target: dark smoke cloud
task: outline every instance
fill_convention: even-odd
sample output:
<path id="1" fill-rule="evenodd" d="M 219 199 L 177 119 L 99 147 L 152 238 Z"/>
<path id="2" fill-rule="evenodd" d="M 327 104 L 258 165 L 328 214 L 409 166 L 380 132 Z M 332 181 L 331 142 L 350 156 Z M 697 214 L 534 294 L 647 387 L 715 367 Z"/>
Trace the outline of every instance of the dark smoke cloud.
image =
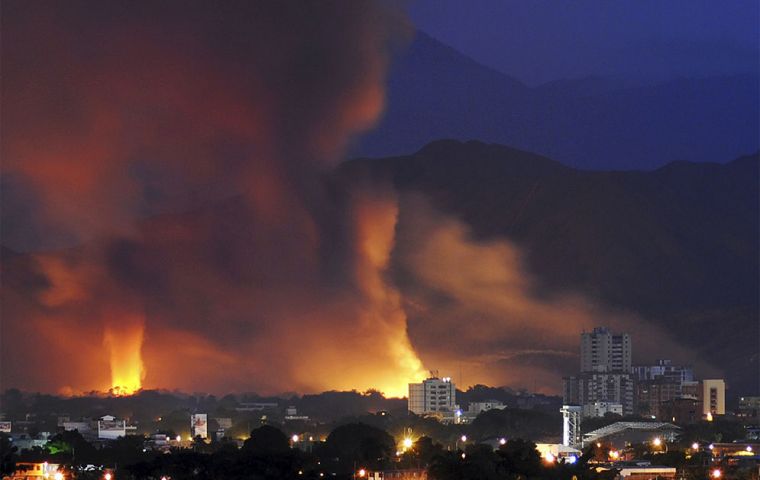
<path id="1" fill-rule="evenodd" d="M 3 243 L 19 251 L 58 250 L 3 258 L 7 279 L 35 278 L 34 288 L 6 280 L 3 286 L 3 385 L 76 391 L 109 386 L 114 367 L 136 370 L 146 386 L 215 390 L 397 387 L 420 370 L 407 341 L 400 304 L 380 277 L 385 264 L 370 257 L 360 236 L 366 215 L 341 202 L 324 178 L 353 135 L 371 126 L 383 108 L 383 83 L 391 49 L 404 40 L 408 28 L 398 12 L 375 1 L 281 2 L 221 2 L 11 1 L 3 4 L 3 203 Z M 396 210 L 379 208 L 391 238 L 379 247 L 391 250 Z M 38 341 L 45 346 L 44 360 L 32 346 Z"/>
<path id="2" fill-rule="evenodd" d="M 373 1 L 166 1 L 150 2 L 13 0 L 2 3 L 2 235 L 3 247 L 0 310 L 2 325 L 0 386 L 72 393 L 118 385 L 129 377 L 146 387 L 218 392 L 252 390 L 264 393 L 377 387 L 395 394 L 404 393 L 407 381 L 423 376 L 423 364 L 455 377 L 461 367 L 467 383 L 510 384 L 556 390 L 562 365 L 574 364 L 579 330 L 601 324 L 648 333 L 639 319 L 607 312 L 574 295 L 537 295 L 518 249 L 506 240 L 474 241 L 465 225 L 434 211 L 414 196 L 401 195 L 383 181 L 337 178 L 331 172 L 352 136 L 370 127 L 382 111 L 384 77 L 392 48 L 404 40 L 407 26 L 394 10 Z M 678 348 L 665 340 L 662 350 L 678 353 Z"/>

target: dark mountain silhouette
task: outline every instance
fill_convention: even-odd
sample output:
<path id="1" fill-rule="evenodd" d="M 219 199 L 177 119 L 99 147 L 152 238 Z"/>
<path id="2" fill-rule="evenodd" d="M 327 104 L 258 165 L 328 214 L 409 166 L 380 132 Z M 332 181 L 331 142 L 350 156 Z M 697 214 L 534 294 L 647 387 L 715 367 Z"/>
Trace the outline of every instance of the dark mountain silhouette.
<path id="1" fill-rule="evenodd" d="M 653 169 L 675 160 L 722 162 L 758 150 L 760 125 L 760 80 L 757 74 L 679 79 L 656 84 L 647 84 L 635 79 L 590 77 L 586 79 L 559 81 L 533 88 L 478 63 L 419 31 L 409 48 L 396 59 L 389 78 L 387 111 L 377 128 L 362 138 L 356 150 L 358 156 L 387 156 L 409 153 L 438 138 L 474 139 L 505 144 L 547 155 L 574 167 L 600 169 Z"/>
<path id="2" fill-rule="evenodd" d="M 359 159 L 342 164 L 339 174 L 350 178 L 365 176 L 390 179 L 398 190 L 424 192 L 436 208 L 469 224 L 477 238 L 509 238 L 523 248 L 530 271 L 538 277 L 541 288 L 549 292 L 576 291 L 601 304 L 637 314 L 657 324 L 695 352 L 695 358 L 705 359 L 725 370 L 733 391 L 758 391 L 759 223 L 758 154 L 742 157 L 726 164 L 675 162 L 650 172 L 585 171 L 573 169 L 544 157 L 499 145 L 445 140 L 431 143 L 413 155 L 381 159 Z"/>

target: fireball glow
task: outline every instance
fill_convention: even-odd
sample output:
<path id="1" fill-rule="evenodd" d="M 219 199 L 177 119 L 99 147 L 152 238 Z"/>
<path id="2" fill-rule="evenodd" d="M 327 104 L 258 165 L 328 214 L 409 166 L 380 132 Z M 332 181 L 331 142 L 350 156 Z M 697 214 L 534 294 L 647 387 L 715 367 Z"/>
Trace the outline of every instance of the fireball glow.
<path id="1" fill-rule="evenodd" d="M 104 331 L 104 345 L 109 354 L 111 373 L 111 392 L 117 395 L 131 395 L 141 389 L 145 373 L 141 352 L 144 334 L 144 327 L 139 324 L 125 329 L 120 329 L 109 327 Z"/>

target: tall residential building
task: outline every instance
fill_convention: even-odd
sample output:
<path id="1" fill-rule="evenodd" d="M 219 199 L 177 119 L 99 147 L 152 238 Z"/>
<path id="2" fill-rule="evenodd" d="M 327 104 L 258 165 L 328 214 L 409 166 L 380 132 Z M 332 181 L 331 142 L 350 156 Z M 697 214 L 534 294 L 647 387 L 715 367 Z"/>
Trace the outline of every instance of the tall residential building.
<path id="1" fill-rule="evenodd" d="M 563 395 L 565 405 L 581 405 L 584 416 L 595 416 L 607 408 L 596 408 L 600 405 L 610 405 L 617 409 L 622 408 L 623 415 L 631 415 L 634 411 L 634 380 L 631 374 L 631 364 L 632 346 L 630 335 L 626 333 L 615 334 L 605 327 L 596 327 L 591 333 L 581 333 L 580 350 L 581 364 L 580 373 L 576 376 L 564 378 Z"/>
<path id="2" fill-rule="evenodd" d="M 725 415 L 725 383 L 723 379 L 706 379 L 701 381 L 700 400 L 702 401 L 703 415 Z"/>
<path id="3" fill-rule="evenodd" d="M 632 349 L 630 335 L 626 333 L 620 334 L 614 334 L 605 327 L 595 327 L 591 333 L 581 333 L 581 372 L 597 372 L 601 371 L 631 373 L 631 367 Z"/>
<path id="4" fill-rule="evenodd" d="M 409 383 L 408 410 L 419 415 L 434 414 L 454 411 L 456 402 L 456 391 L 454 383 L 447 377 L 442 378 L 432 377 L 420 383 Z"/>

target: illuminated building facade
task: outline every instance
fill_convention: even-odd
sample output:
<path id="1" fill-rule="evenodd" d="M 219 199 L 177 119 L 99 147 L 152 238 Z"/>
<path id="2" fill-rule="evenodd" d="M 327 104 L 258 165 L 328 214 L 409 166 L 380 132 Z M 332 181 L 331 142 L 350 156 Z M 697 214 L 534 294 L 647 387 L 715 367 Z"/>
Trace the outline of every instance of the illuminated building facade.
<path id="1" fill-rule="evenodd" d="M 725 415 L 725 383 L 723 379 L 706 379 L 701 381 L 700 398 L 702 403 L 703 415 Z"/>
<path id="2" fill-rule="evenodd" d="M 416 414 L 421 415 L 436 414 L 455 411 L 456 405 L 456 391 L 454 383 L 447 377 L 442 378 L 432 377 L 420 383 L 409 383 L 408 410 Z"/>

